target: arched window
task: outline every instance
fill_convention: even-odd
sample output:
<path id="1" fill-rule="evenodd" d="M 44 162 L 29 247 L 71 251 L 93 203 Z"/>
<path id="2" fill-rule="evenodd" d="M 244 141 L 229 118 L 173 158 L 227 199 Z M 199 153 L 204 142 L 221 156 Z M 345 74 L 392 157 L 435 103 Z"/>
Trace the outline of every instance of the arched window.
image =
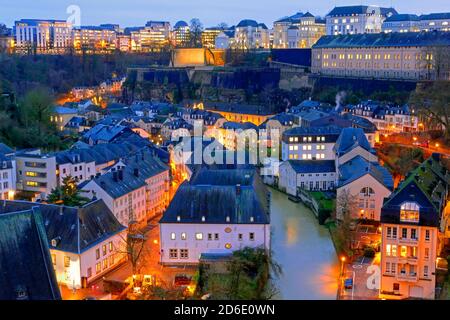
<path id="1" fill-rule="evenodd" d="M 420 209 L 419 205 L 415 202 L 405 202 L 401 205 L 400 212 L 400 219 L 401 221 L 410 222 L 419 222 L 419 215 Z"/>
<path id="2" fill-rule="evenodd" d="M 370 187 L 365 187 L 360 190 L 360 194 L 363 196 L 371 196 L 375 194 L 374 190 Z"/>

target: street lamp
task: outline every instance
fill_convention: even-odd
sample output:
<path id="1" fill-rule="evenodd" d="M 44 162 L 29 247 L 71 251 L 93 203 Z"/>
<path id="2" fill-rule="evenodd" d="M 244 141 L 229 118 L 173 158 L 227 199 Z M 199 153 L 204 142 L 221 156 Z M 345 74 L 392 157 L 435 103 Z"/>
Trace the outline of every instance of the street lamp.
<path id="1" fill-rule="evenodd" d="M 344 264 L 346 260 L 345 256 L 343 256 L 340 258 L 341 262 L 341 277 L 343 276 L 344 266 Z"/>

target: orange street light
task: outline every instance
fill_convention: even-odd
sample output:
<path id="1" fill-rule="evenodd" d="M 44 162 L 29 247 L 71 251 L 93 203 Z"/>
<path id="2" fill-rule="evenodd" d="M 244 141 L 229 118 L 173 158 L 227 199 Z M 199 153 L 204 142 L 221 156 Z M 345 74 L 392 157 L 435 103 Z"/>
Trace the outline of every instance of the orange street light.
<path id="1" fill-rule="evenodd" d="M 435 143 L 435 147 L 438 148 L 440 146 L 439 143 Z"/>
<path id="2" fill-rule="evenodd" d="M 413 139 L 415 141 L 417 141 L 417 137 L 414 136 Z"/>
<path id="3" fill-rule="evenodd" d="M 153 241 L 153 242 L 155 245 L 158 244 L 158 240 L 156 239 L 154 240 Z"/>
<path id="4" fill-rule="evenodd" d="M 341 259 L 342 262 L 345 262 L 346 260 L 345 256 L 342 256 Z"/>

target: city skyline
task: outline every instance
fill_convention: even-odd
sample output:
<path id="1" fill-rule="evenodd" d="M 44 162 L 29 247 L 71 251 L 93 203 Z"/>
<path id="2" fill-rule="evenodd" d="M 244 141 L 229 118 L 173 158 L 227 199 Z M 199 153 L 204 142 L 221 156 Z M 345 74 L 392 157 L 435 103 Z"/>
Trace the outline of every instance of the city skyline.
<path id="1" fill-rule="evenodd" d="M 433 1 L 433 3 L 427 4 L 427 10 L 423 10 L 421 4 L 403 0 L 380 0 L 375 3 L 352 3 L 341 0 L 332 2 L 321 0 L 317 1 L 313 4 L 299 3 L 283 0 L 275 5 L 266 0 L 259 1 L 253 0 L 243 3 L 236 0 L 232 0 L 225 3 L 211 3 L 205 0 L 198 0 L 194 3 L 177 0 L 173 0 L 169 3 L 158 3 L 154 0 L 147 1 L 143 0 L 133 0 L 130 7 L 130 2 L 110 4 L 106 7 L 107 2 L 103 0 L 92 2 L 84 0 L 79 1 L 63 0 L 56 4 L 49 0 L 43 0 L 38 3 L 27 0 L 22 0 L 19 6 L 17 2 L 3 4 L 3 14 L 0 18 L 0 23 L 4 23 L 8 26 L 12 26 L 16 20 L 23 18 L 48 19 L 67 19 L 66 9 L 71 5 L 78 5 L 81 10 L 81 25 L 98 25 L 104 23 L 116 23 L 122 26 L 138 26 L 143 25 L 150 20 L 167 20 L 173 24 L 180 20 L 189 21 L 193 18 L 199 18 L 205 27 L 214 26 L 224 22 L 231 26 L 236 24 L 243 19 L 253 19 L 271 26 L 275 20 L 298 11 L 304 12 L 309 11 L 315 15 L 325 16 L 334 6 L 342 6 L 364 4 L 370 4 L 388 7 L 392 6 L 400 13 L 407 13 L 422 14 L 447 11 L 446 1 L 442 0 Z M 271 11 L 266 10 L 268 6 L 272 7 Z"/>

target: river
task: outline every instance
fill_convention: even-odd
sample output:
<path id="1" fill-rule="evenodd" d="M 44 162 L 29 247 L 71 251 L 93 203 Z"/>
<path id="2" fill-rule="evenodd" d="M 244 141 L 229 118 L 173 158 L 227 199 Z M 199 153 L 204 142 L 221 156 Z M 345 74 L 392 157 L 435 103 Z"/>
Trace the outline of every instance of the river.
<path id="1" fill-rule="evenodd" d="M 327 300 L 336 299 L 338 282 L 339 264 L 329 232 L 325 227 L 319 225 L 316 218 L 309 208 L 300 203 L 291 202 L 286 195 L 271 188 L 271 207 L 272 248 L 274 260 L 282 267 L 283 275 L 275 281 L 280 293 L 278 299 L 292 300 L 296 299 L 303 300 Z"/>

